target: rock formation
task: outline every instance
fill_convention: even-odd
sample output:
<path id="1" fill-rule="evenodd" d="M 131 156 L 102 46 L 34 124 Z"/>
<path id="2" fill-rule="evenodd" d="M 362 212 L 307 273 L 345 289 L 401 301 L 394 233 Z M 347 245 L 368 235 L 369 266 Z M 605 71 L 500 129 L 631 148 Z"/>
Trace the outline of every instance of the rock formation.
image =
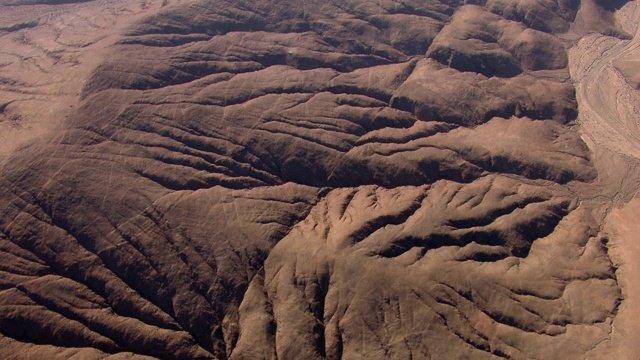
<path id="1" fill-rule="evenodd" d="M 340 0 L 191 0 L 187 1 L 131 0 L 57 1 L 0 0 L 0 217 L 0 354 L 9 359 L 67 358 L 108 359 L 355 359 L 533 359 L 634 358 L 640 295 L 634 288 L 638 249 L 633 215 L 637 208 L 640 98 L 638 70 L 640 2 L 636 1 L 562 0 Z"/>

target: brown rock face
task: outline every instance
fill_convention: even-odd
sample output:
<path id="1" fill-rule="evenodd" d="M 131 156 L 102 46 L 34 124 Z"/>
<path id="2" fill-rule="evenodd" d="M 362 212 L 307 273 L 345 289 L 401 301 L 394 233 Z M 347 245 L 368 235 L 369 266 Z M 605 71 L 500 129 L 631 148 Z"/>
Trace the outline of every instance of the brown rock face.
<path id="1" fill-rule="evenodd" d="M 586 33 L 596 31 L 630 41 L 630 30 L 615 17 L 630 4 L 589 0 L 387 1 L 344 0 L 170 1 L 102 0 L 98 1 L 0 1 L 0 77 L 0 128 L 9 140 L 0 149 L 0 353 L 9 358 L 314 359 L 318 358 L 427 359 L 576 359 L 598 354 L 602 344 L 628 344 L 628 337 L 611 336 L 624 293 L 609 253 L 609 233 L 602 229 L 612 205 L 628 202 L 636 188 L 631 176 L 611 176 L 608 171 L 635 171 L 637 160 L 620 155 L 610 160 L 580 136 L 580 109 L 571 77 L 569 50 Z M 615 62 L 632 85 L 636 80 L 631 59 Z M 624 212 L 615 219 L 619 225 L 629 216 Z"/>

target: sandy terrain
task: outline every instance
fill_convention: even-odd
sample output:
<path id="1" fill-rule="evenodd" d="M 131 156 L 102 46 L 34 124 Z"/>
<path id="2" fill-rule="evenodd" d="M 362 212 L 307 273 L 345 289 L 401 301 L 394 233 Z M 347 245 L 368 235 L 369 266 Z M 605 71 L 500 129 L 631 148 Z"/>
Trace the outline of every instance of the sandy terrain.
<path id="1" fill-rule="evenodd" d="M 640 158 L 640 95 L 626 80 L 624 76 L 617 70 L 615 64 L 617 60 L 640 56 L 640 27 L 638 27 L 640 16 L 640 4 L 636 1 L 628 4 L 620 11 L 619 19 L 626 31 L 634 35 L 633 40 L 622 40 L 599 34 L 588 35 L 572 48 L 569 55 L 571 75 L 576 87 L 580 110 L 580 125 L 584 135 L 596 144 L 619 154 Z"/>
<path id="2" fill-rule="evenodd" d="M 640 323 L 638 319 L 640 315 L 640 289 L 637 285 L 637 280 L 640 269 L 640 227 L 638 221 L 638 214 L 640 214 L 640 199 L 636 198 L 622 207 L 614 209 L 607 218 L 607 224 L 605 230 L 611 237 L 609 254 L 618 268 L 616 274 L 622 290 L 623 301 L 618 311 L 618 316 L 614 322 L 610 340 L 603 343 L 590 354 L 592 359 L 599 359 L 607 357 L 621 359 L 635 359 L 640 352 L 640 344 L 637 340 L 640 335 Z"/>
<path id="3" fill-rule="evenodd" d="M 90 71 L 111 54 L 105 48 L 116 40 L 119 33 L 133 22 L 158 9 L 172 3 L 168 0 L 101 0 L 60 5 L 12 6 L 0 6 L 0 163 L 17 147 L 37 138 L 45 138 L 45 132 L 58 130 L 74 110 L 78 102 L 78 97 Z"/>
<path id="4" fill-rule="evenodd" d="M 570 70 L 576 86 L 580 112 L 578 120 L 583 138 L 593 152 L 596 164 L 599 170 L 599 179 L 594 185 L 599 189 L 595 191 L 609 200 L 604 203 L 604 227 L 603 236 L 609 238 L 609 253 L 617 269 L 616 275 L 622 290 L 622 302 L 614 322 L 610 339 L 598 345 L 589 355 L 590 359 L 612 358 L 627 359 L 636 359 L 640 351 L 640 344 L 636 341 L 640 336 L 640 324 L 637 320 L 640 316 L 640 292 L 637 281 L 640 270 L 640 243 L 638 219 L 640 212 L 640 200 L 637 196 L 638 188 L 638 169 L 640 162 L 640 94 L 633 83 L 638 75 L 635 59 L 640 58 L 640 1 L 629 3 L 616 13 L 616 18 L 625 31 L 634 35 L 632 40 L 622 40 L 598 34 L 590 34 L 570 50 Z"/>

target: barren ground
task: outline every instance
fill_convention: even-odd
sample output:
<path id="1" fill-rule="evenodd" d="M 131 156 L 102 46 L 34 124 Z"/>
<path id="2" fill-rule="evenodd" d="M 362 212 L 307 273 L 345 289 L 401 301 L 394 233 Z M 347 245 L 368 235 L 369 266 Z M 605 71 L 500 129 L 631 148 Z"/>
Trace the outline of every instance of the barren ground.
<path id="1" fill-rule="evenodd" d="M 634 359 L 638 349 L 640 296 L 636 286 L 640 255 L 637 215 L 640 211 L 640 96 L 637 60 L 640 55 L 640 1 L 488 0 L 465 4 L 455 0 L 237 1 L 98 0 L 85 2 L 0 0 L 0 354 L 7 358 L 319 359 L 323 358 Z"/>
<path id="2" fill-rule="evenodd" d="M 632 339 L 640 336 L 640 328 L 636 320 L 640 314 L 640 293 L 635 285 L 640 255 L 637 215 L 640 214 L 638 206 L 638 170 L 640 151 L 640 93 L 636 87 L 637 76 L 640 72 L 634 59 L 640 58 L 640 3 L 636 1 L 628 4 L 616 14 L 618 21 L 629 34 L 634 34 L 632 40 L 620 40 L 595 34 L 586 37 L 570 50 L 570 67 L 576 86 L 580 112 L 578 120 L 583 138 L 595 154 L 595 161 L 599 169 L 600 179 L 595 183 L 600 192 L 610 199 L 602 215 L 605 233 L 610 239 L 610 253 L 617 268 L 617 277 L 622 289 L 623 301 L 614 324 L 611 340 L 605 342 L 592 354 L 592 358 L 614 357 L 633 359 L 640 351 L 640 346 Z"/>

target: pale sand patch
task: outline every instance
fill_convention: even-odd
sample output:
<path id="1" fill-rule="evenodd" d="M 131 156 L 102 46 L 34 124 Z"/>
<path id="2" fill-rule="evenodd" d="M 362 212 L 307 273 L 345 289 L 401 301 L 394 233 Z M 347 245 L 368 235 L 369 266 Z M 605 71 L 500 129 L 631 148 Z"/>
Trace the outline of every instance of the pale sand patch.
<path id="1" fill-rule="evenodd" d="M 160 0 L 99 0 L 89 2 L 57 5 L 15 6 L 0 6 L 0 30 L 0 48 L 0 168 L 12 152 L 39 139 L 48 138 L 45 134 L 58 131 L 73 114 L 79 101 L 79 97 L 85 82 L 95 67 L 110 56 L 108 48 L 117 40 L 124 29 L 145 16 L 163 7 L 172 5 L 176 1 Z"/>
<path id="2" fill-rule="evenodd" d="M 626 59 L 623 59 L 615 63 L 615 67 L 625 78 L 630 85 L 636 90 L 640 90 L 640 60 L 636 60 L 636 56 L 631 56 Z"/>
<path id="3" fill-rule="evenodd" d="M 622 40 L 596 33 L 586 36 L 570 49 L 569 60 L 571 75 L 576 87 L 576 94 L 579 105 L 579 122 L 583 136 L 588 144 L 588 137 L 597 145 L 618 154 L 640 158 L 640 97 L 637 92 L 615 66 L 619 60 L 631 57 L 640 58 L 640 28 L 636 27 L 640 20 L 640 1 L 629 2 L 616 16 L 623 29 L 635 35 L 632 40 Z"/>

